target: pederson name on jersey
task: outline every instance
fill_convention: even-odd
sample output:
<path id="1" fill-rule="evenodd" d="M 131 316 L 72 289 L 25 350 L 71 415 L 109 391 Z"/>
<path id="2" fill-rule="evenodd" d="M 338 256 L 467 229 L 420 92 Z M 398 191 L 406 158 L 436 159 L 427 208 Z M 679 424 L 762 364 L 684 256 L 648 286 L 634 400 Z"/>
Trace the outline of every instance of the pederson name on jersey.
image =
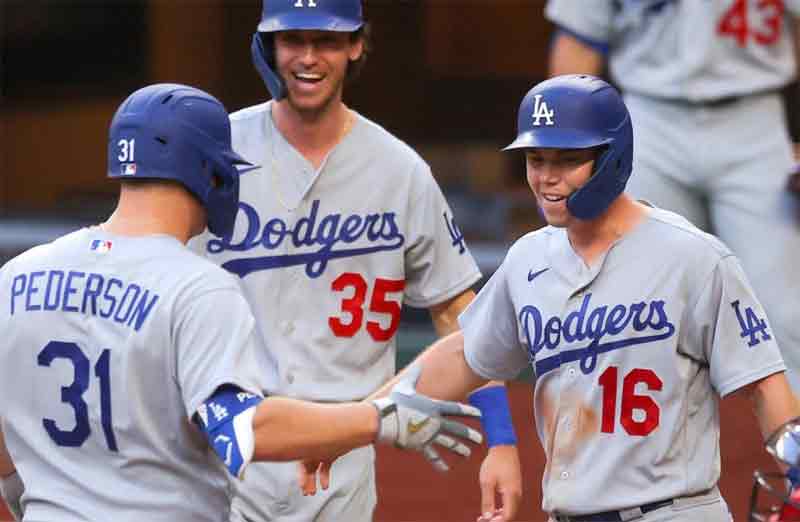
<path id="1" fill-rule="evenodd" d="M 95 273 L 70 270 L 61 270 L 54 269 L 27 272 L 17 275 L 12 279 L 10 299 L 10 316 L 22 312 L 43 312 L 54 311 L 86 314 L 110 320 L 138 331 L 146 321 L 159 299 L 159 295 L 135 283 L 128 283 L 117 278 Z"/>

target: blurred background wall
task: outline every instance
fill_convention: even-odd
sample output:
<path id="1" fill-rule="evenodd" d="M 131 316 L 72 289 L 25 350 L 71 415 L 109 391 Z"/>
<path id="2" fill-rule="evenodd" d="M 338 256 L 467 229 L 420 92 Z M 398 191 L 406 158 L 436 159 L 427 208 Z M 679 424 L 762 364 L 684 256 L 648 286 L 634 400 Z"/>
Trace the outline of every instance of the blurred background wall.
<path id="1" fill-rule="evenodd" d="M 231 111 L 267 99 L 267 92 L 250 62 L 249 44 L 260 15 L 260 0 L 136 0 L 130 1 L 2 0 L 2 72 L 0 148 L 0 218 L 17 222 L 20 218 L 97 221 L 113 208 L 117 186 L 105 179 L 107 126 L 118 104 L 134 89 L 153 82 L 184 82 L 216 94 Z M 346 102 L 414 146 L 430 163 L 452 200 L 463 230 L 473 239 L 509 240 L 535 225 L 537 215 L 525 193 L 522 160 L 498 152 L 515 134 L 515 111 L 524 92 L 544 76 L 546 48 L 551 29 L 542 17 L 543 0 L 365 0 L 366 15 L 373 25 L 374 51 L 362 78 L 345 92 Z"/>
<path id="2" fill-rule="evenodd" d="M 260 17 L 262 0 L 0 0 L 0 264 L 29 247 L 107 217 L 116 203 L 117 184 L 105 178 L 107 128 L 118 105 L 135 89 L 157 81 L 193 84 L 218 96 L 230 111 L 267 100 L 268 94 L 250 59 L 250 42 Z M 365 0 L 365 14 L 373 27 L 373 51 L 363 75 L 345 90 L 346 103 L 415 147 L 431 165 L 485 275 L 491 275 L 513 240 L 541 224 L 525 181 L 522 158 L 499 151 L 515 137 L 517 107 L 526 90 L 545 77 L 547 48 L 552 28 L 543 18 L 544 0 Z M 404 308 L 399 339 L 401 365 L 435 337 L 426 311 Z"/>

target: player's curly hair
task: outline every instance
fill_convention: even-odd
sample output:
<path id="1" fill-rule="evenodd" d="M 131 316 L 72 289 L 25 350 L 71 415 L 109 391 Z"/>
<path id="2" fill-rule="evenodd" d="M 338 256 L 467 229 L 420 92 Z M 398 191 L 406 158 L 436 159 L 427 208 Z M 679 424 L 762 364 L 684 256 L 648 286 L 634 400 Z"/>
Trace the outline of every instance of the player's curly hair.
<path id="1" fill-rule="evenodd" d="M 351 34 L 351 43 L 361 39 L 363 46 L 363 50 L 361 55 L 358 60 L 351 61 L 346 72 L 346 82 L 349 84 L 356 80 L 360 75 L 372 50 L 372 31 L 370 22 L 365 22 L 359 29 Z"/>

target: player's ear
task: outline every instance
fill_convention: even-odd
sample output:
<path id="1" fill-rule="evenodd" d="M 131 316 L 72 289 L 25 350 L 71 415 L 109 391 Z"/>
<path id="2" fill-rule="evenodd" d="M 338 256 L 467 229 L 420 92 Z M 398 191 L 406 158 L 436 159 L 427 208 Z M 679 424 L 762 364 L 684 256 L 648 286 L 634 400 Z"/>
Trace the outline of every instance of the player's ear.
<path id="1" fill-rule="evenodd" d="M 355 62 L 359 61 L 364 53 L 364 41 L 362 37 L 359 37 L 351 39 L 349 53 L 348 57 L 350 62 Z"/>

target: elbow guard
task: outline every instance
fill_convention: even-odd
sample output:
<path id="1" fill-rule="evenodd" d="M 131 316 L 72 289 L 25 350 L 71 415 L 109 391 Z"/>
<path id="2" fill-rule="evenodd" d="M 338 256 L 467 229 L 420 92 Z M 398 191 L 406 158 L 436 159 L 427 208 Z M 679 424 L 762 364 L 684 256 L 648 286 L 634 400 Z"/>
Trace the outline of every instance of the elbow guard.
<path id="1" fill-rule="evenodd" d="M 16 471 L 9 476 L 0 478 L 0 493 L 5 501 L 13 517 L 18 521 L 22 520 L 23 514 L 21 503 L 21 498 L 24 491 L 24 485 Z"/>
<path id="2" fill-rule="evenodd" d="M 254 452 L 255 438 L 252 424 L 257 405 L 264 399 L 259 396 L 246 392 L 235 386 L 227 385 L 217 389 L 198 409 L 195 417 L 195 421 L 206 435 L 211 446 L 233 476 L 241 478 L 243 471 L 252 458 Z"/>

